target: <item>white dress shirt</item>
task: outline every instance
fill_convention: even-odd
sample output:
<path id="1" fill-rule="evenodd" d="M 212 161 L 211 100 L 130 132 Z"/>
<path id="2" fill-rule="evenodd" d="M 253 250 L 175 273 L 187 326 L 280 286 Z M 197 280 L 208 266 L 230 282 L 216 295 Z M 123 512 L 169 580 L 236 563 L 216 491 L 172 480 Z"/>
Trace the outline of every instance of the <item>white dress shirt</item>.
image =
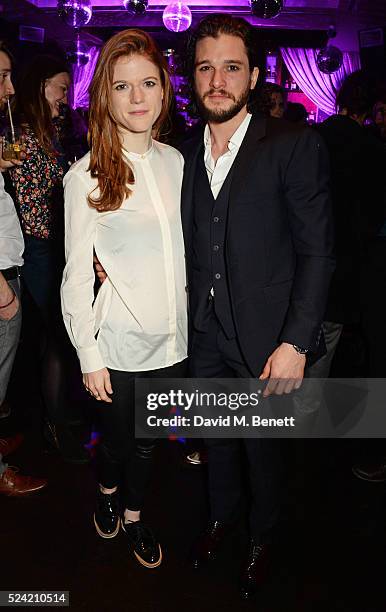
<path id="1" fill-rule="evenodd" d="M 87 196 L 97 185 L 97 180 L 92 178 L 88 169 L 90 158 L 88 154 L 73 166 L 64 178 L 65 194 L 65 230 L 66 262 L 61 291 L 63 317 L 69 336 L 77 351 L 83 373 L 88 373 L 105 367 L 126 371 L 145 371 L 167 367 L 187 358 L 187 305 L 184 248 L 180 214 L 180 197 L 184 158 L 172 147 L 153 141 L 151 149 L 143 155 L 123 151 L 134 171 L 135 184 L 130 186 L 132 193 L 118 210 L 101 213 L 87 205 Z M 94 302 L 93 250 L 109 276 L 102 285 Z M 98 195 L 98 188 L 93 195 Z"/>
<path id="2" fill-rule="evenodd" d="M 245 118 L 228 142 L 228 148 L 227 152 L 220 156 L 215 163 L 213 159 L 211 151 L 211 139 L 209 126 L 207 124 L 204 131 L 204 143 L 205 147 L 204 156 L 204 160 L 207 173 L 213 196 L 216 199 L 240 148 L 248 128 L 252 116 L 249 112 Z"/>
<path id="3" fill-rule="evenodd" d="M 19 221 L 12 198 L 4 189 L 4 178 L 0 171 L 0 271 L 15 266 L 23 266 L 23 261 L 24 241 Z"/>

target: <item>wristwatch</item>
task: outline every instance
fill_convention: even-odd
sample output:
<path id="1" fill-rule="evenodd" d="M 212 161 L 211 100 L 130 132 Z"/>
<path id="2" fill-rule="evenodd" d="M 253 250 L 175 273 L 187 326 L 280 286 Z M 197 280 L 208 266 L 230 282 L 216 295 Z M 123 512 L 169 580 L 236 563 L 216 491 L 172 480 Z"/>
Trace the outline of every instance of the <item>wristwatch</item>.
<path id="1" fill-rule="evenodd" d="M 309 352 L 309 349 L 306 349 L 293 344 L 294 345 L 292 345 L 295 350 L 298 354 L 305 355 Z"/>

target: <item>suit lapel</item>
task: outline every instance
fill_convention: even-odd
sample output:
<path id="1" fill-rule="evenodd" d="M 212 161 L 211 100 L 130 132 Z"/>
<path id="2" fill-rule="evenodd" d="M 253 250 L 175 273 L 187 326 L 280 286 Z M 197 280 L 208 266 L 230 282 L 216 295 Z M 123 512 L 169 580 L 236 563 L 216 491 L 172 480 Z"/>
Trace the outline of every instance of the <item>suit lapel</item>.
<path id="1" fill-rule="evenodd" d="M 233 165 L 232 170 L 232 183 L 230 189 L 230 202 L 235 201 L 239 193 L 242 192 L 245 179 L 251 172 L 251 163 L 260 145 L 260 141 L 266 135 L 266 121 L 263 115 L 253 115 L 242 143 Z"/>
<path id="2" fill-rule="evenodd" d="M 200 154 L 203 154 L 203 139 L 201 138 L 194 141 L 194 142 L 185 155 L 185 162 L 181 195 L 181 214 L 183 231 L 185 243 L 185 249 L 190 252 L 191 248 L 191 239 L 193 227 L 193 210 L 194 188 L 194 184 L 197 162 Z"/>

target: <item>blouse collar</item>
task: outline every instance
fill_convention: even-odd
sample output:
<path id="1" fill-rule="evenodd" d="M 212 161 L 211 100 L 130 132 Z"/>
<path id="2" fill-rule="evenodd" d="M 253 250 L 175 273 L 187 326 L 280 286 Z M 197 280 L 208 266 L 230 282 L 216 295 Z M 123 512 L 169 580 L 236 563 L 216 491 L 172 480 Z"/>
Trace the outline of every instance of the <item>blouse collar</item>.
<path id="1" fill-rule="evenodd" d="M 154 140 L 152 139 L 150 148 L 144 153 L 142 154 L 132 152 L 128 151 L 122 147 L 122 151 L 123 153 L 129 160 L 134 161 L 143 161 L 150 158 L 154 150 Z"/>

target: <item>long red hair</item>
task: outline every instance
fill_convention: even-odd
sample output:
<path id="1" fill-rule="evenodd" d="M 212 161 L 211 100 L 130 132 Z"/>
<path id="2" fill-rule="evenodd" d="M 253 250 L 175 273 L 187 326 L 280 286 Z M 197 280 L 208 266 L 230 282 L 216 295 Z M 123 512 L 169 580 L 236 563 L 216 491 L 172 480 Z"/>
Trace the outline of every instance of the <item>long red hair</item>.
<path id="1" fill-rule="evenodd" d="M 111 94 L 114 66 L 119 57 L 138 54 L 144 56 L 158 68 L 163 90 L 163 98 L 161 112 L 153 127 L 153 137 L 160 140 L 168 122 L 170 110 L 173 98 L 173 91 L 168 73 L 166 61 L 153 39 L 144 31 L 137 29 L 128 29 L 118 33 L 106 42 L 101 51 L 90 87 L 89 137 L 91 152 L 89 169 L 92 177 L 98 180 L 99 195 L 93 198 L 91 193 L 87 199 L 90 206 L 100 211 L 108 211 L 117 210 L 123 202 L 132 192 L 129 186 L 134 184 L 134 173 L 129 163 L 122 155 L 122 144 L 111 107 Z"/>

